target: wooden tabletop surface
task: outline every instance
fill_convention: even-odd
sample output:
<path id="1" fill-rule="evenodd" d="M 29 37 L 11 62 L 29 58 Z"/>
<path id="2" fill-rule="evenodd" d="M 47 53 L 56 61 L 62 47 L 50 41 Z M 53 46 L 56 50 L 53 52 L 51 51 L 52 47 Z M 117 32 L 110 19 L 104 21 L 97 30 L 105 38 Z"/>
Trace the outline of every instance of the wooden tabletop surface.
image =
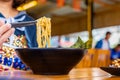
<path id="1" fill-rule="evenodd" d="M 30 71 L 25 71 L 13 70 L 2 72 L 0 72 L 0 80 L 120 80 L 120 77 L 118 76 L 113 76 L 109 74 L 98 68 L 85 68 L 81 69 L 74 69 L 70 71 L 69 75 L 64 75 L 58 76 L 60 75 L 55 76 L 41 75 L 35 75 Z"/>

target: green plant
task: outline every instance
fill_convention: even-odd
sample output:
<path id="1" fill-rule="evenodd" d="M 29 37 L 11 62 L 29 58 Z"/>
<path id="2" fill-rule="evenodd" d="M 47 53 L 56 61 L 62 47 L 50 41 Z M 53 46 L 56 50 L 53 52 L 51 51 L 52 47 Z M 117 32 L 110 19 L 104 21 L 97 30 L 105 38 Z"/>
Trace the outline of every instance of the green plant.
<path id="1" fill-rule="evenodd" d="M 71 48 L 80 48 L 87 49 L 92 48 L 92 39 L 89 39 L 89 40 L 85 42 L 79 37 L 78 36 L 77 42 L 76 40 L 75 44 L 72 45 Z"/>

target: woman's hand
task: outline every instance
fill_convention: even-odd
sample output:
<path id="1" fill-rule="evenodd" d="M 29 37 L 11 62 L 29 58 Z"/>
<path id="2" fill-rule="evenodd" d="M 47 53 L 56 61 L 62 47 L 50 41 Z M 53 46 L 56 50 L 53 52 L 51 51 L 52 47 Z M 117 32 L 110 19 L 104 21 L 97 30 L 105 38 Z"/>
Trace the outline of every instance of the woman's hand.
<path id="1" fill-rule="evenodd" d="M 12 29 L 10 24 L 6 24 L 2 21 L 0 21 L 0 49 L 2 45 L 14 32 L 14 28 L 13 27 Z"/>

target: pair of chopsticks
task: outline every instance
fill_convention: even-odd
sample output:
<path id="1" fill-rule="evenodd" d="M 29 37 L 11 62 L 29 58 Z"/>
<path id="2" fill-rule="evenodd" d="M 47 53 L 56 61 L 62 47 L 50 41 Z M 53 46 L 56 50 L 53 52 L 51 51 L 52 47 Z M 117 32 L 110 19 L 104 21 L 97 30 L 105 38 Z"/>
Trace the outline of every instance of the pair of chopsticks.
<path id="1" fill-rule="evenodd" d="M 20 22 L 10 23 L 13 29 L 14 28 L 17 28 L 20 27 L 18 28 L 23 27 L 27 27 L 33 25 L 34 25 L 38 22 L 36 21 L 27 21 L 23 22 Z"/>

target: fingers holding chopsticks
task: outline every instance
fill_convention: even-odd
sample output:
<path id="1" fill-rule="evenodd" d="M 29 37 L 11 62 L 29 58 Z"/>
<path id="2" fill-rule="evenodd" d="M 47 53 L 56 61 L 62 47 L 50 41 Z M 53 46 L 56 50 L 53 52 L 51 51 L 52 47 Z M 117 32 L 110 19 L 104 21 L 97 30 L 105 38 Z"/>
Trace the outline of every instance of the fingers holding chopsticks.
<path id="1" fill-rule="evenodd" d="M 2 44 L 14 33 L 14 29 L 13 27 L 12 29 L 10 24 L 5 24 L 4 22 L 0 21 L 0 48 Z"/>

